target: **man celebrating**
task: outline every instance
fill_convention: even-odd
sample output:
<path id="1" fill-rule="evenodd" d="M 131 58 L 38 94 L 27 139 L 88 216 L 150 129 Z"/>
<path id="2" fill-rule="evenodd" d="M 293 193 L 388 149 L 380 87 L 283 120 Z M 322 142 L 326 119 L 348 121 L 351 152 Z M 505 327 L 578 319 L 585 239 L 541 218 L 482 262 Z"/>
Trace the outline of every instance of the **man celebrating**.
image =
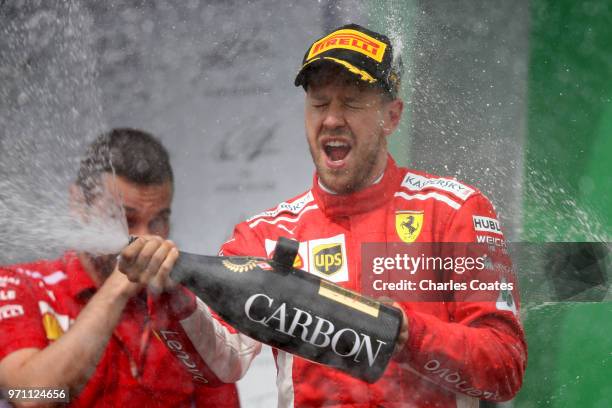
<path id="1" fill-rule="evenodd" d="M 294 85 L 305 88 L 305 121 L 307 140 L 316 170 L 312 187 L 307 191 L 237 225 L 231 238 L 222 247 L 220 254 L 269 257 L 279 237 L 284 236 L 300 241 L 299 267 L 354 291 L 360 291 L 365 278 L 362 274 L 361 245 L 370 242 L 477 242 L 480 236 L 502 238 L 501 230 L 483 227 L 475 221 L 488 220 L 498 226 L 492 204 L 476 189 L 456 181 L 398 167 L 388 153 L 387 139 L 398 127 L 404 104 L 398 97 L 401 63 L 387 37 L 354 24 L 342 27 L 315 41 L 307 50 Z M 336 370 L 275 350 L 278 373 L 277 382 L 280 407 L 455 407 L 478 406 L 478 399 L 501 401 L 509 399 L 520 389 L 526 362 L 526 346 L 515 303 L 480 302 L 405 302 L 395 303 L 403 312 L 403 323 L 394 358 L 379 381 L 370 385 Z M 258 349 L 250 344 L 248 339 L 217 322 L 200 301 L 198 311 L 181 323 L 210 368 L 224 381 L 235 381 L 241 376 Z M 124 249 L 124 257 L 143 263 L 147 260 L 140 242 Z M 333 268 L 320 262 L 321 251 L 333 251 L 338 261 Z M 138 268 L 126 266 L 125 271 L 132 280 L 147 281 Z M 157 282 L 167 282 L 167 272 L 163 271 Z"/>
<path id="2" fill-rule="evenodd" d="M 235 387 L 232 383 L 215 388 L 200 386 L 209 380 L 197 369 L 196 361 L 176 359 L 164 345 L 167 335 L 158 336 L 153 329 L 165 333 L 159 325 L 165 316 L 159 314 L 154 320 L 148 311 L 147 294 L 143 285 L 130 282 L 116 269 L 116 256 L 95 257 L 87 253 L 67 253 L 57 261 L 42 261 L 0 269 L 0 359 L 0 390 L 47 387 L 69 389 L 71 406 L 148 406 L 197 406 L 235 407 L 239 405 Z M 122 204 L 130 234 L 144 235 L 147 240 L 161 243 L 147 266 L 157 271 L 170 266 L 178 254 L 173 244 L 167 241 L 173 191 L 173 175 L 166 149 L 150 134 L 132 129 L 116 129 L 94 140 L 82 162 L 76 182 L 71 191 L 73 203 L 82 211 L 104 210 L 104 194 L 111 194 Z M 173 291 L 159 296 L 168 301 L 173 301 Z M 179 333 L 172 331 L 176 345 Z"/>

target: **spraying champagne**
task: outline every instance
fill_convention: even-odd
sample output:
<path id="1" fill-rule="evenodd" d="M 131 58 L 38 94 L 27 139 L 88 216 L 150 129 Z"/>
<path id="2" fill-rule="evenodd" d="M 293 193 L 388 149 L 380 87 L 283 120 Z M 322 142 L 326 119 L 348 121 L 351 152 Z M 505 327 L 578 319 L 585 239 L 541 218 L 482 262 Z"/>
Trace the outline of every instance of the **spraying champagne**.
<path id="1" fill-rule="evenodd" d="M 249 257 L 223 257 L 198 255 L 182 252 L 171 274 L 171 278 L 187 287 L 225 320 L 238 330 L 261 342 L 312 361 L 333 367 L 370 383 L 374 382 L 381 377 L 392 355 L 400 329 L 402 316 L 399 310 L 340 287 L 306 272 L 292 267 L 299 243 L 280 237 L 272 260 Z"/>

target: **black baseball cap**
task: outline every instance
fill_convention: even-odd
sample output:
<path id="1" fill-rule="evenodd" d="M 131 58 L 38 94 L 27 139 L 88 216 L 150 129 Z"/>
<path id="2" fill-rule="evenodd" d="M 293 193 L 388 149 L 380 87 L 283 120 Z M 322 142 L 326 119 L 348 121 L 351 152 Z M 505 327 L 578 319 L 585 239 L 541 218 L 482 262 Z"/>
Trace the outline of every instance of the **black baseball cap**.
<path id="1" fill-rule="evenodd" d="M 295 79 L 295 86 L 307 86 L 307 73 L 313 66 L 325 63 L 335 63 L 342 66 L 355 75 L 361 80 L 383 88 L 388 92 L 395 96 L 399 87 L 401 72 L 401 58 L 398 56 L 394 64 L 393 47 L 388 37 L 365 28 L 356 24 L 349 24 L 338 28 L 314 42 L 307 50 L 304 56 L 301 67 Z"/>

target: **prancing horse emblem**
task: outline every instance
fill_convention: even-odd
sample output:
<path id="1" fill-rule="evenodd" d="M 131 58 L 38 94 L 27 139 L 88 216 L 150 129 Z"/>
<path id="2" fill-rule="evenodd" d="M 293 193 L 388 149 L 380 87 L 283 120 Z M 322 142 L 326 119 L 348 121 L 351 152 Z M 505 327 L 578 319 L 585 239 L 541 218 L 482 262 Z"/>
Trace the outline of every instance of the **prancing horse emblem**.
<path id="1" fill-rule="evenodd" d="M 412 215 L 410 215 L 407 220 L 408 221 L 403 221 L 401 224 L 403 227 L 408 229 L 408 233 L 411 234 L 413 234 L 416 230 L 416 228 L 412 225 L 414 222 L 414 216 Z"/>
<path id="2" fill-rule="evenodd" d="M 396 231 L 401 240 L 407 243 L 414 242 L 420 234 L 424 218 L 424 214 L 423 211 L 398 211 L 396 214 Z"/>

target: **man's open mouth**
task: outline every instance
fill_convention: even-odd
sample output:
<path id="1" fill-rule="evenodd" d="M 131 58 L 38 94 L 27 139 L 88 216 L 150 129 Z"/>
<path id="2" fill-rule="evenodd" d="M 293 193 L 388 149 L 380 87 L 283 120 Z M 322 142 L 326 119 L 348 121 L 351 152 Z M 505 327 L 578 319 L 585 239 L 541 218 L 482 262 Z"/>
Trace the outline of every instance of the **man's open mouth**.
<path id="1" fill-rule="evenodd" d="M 336 140 L 332 140 L 324 143 L 324 150 L 327 157 L 330 161 L 336 163 L 340 163 L 345 160 L 351 150 L 351 146 L 347 143 L 342 141 Z"/>

